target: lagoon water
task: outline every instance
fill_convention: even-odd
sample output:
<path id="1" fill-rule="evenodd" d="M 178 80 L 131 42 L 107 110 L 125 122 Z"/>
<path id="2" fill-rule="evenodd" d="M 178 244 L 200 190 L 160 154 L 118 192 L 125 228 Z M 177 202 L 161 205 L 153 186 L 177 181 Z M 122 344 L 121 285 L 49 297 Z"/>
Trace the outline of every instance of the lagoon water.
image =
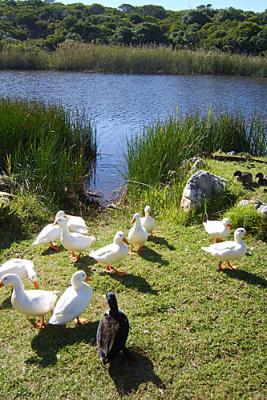
<path id="1" fill-rule="evenodd" d="M 261 79 L 218 76 L 167 76 L 98 74 L 74 72 L 75 73 L 22 71 L 1 71 L 0 76 L 0 97 L 13 98 L 22 98 L 32 100 L 40 100 L 50 103 L 58 103 L 71 110 L 76 108 L 87 114 L 85 115 L 95 123 L 99 145 L 98 150 L 101 154 L 97 163 L 97 171 L 94 188 L 103 192 L 107 198 L 113 191 L 124 183 L 123 175 L 126 170 L 126 164 L 123 157 L 124 151 L 125 138 L 134 135 L 140 134 L 144 126 L 152 123 L 159 119 L 163 119 L 178 109 L 182 113 L 195 111 L 204 112 L 211 108 L 218 112 L 238 110 L 248 117 L 254 112 L 260 113 L 267 118 L 267 79 Z"/>

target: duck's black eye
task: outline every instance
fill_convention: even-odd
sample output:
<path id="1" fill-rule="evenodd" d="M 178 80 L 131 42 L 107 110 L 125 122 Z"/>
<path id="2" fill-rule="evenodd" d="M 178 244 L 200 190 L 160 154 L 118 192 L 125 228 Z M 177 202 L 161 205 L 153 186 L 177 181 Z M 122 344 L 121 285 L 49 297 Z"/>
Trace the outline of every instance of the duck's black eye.
<path id="1" fill-rule="evenodd" d="M 6 278 L 3 279 L 6 280 L 7 280 L 7 276 Z"/>

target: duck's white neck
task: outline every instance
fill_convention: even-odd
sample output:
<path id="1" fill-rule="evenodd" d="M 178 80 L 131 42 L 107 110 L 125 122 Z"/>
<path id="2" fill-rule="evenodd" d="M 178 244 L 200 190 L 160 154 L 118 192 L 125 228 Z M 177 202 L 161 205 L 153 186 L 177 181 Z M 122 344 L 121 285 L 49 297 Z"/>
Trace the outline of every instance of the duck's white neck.
<path id="1" fill-rule="evenodd" d="M 17 294 L 24 294 L 25 290 L 24 292 L 24 286 L 21 280 L 20 280 L 16 282 L 12 285 L 13 291 Z"/>
<path id="2" fill-rule="evenodd" d="M 238 235 L 234 235 L 234 238 L 235 242 L 240 243 L 238 244 L 244 245 L 245 244 L 241 236 L 237 234 Z"/>
<path id="3" fill-rule="evenodd" d="M 82 285 L 83 287 L 83 282 L 78 281 L 80 282 L 78 282 L 74 281 L 70 282 L 72 283 L 72 288 L 75 290 L 79 289 Z"/>
<path id="4" fill-rule="evenodd" d="M 140 226 L 141 228 L 141 222 L 140 218 L 139 218 L 135 220 L 135 227 L 139 228 Z"/>
<path id="5" fill-rule="evenodd" d="M 63 225 L 65 226 L 61 226 L 61 231 L 62 229 L 61 236 L 61 238 L 64 234 L 65 237 L 70 235 L 69 230 L 67 225 Z"/>
<path id="6" fill-rule="evenodd" d="M 35 276 L 36 274 L 33 268 L 32 268 L 28 266 L 27 265 L 26 270 L 27 274 L 29 278 Z"/>

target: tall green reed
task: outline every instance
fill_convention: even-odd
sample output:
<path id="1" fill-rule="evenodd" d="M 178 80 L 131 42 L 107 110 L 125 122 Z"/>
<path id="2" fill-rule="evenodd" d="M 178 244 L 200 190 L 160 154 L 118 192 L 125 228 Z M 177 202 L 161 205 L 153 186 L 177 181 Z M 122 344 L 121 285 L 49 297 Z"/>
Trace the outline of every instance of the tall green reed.
<path id="1" fill-rule="evenodd" d="M 155 74 L 216 74 L 242 76 L 267 77 L 267 60 L 263 57 L 256 57 L 236 54 L 224 53 L 217 51 L 174 49 L 172 47 L 154 46 L 134 46 L 104 45 L 89 43 L 67 41 L 58 46 L 54 52 L 49 53 L 42 49 L 33 46 L 17 44 L 15 45 L 3 45 L 0 51 L 0 69 L 52 69 L 68 71 L 88 71 L 114 73 Z"/>
<path id="2" fill-rule="evenodd" d="M 58 205 L 63 202 L 72 201 L 77 198 L 82 188 L 84 176 L 91 173 L 96 156 L 96 136 L 92 125 L 77 113 L 73 114 L 66 111 L 60 106 L 48 105 L 41 103 L 22 101 L 14 101 L 4 99 L 0 100 L 0 150 L 1 170 L 9 174 L 14 174 L 19 184 L 26 186 L 29 190 L 44 196 L 47 201 Z"/>
<path id="3" fill-rule="evenodd" d="M 53 67 L 60 70 L 86 70 L 104 72 L 146 74 L 219 74 L 242 76 L 250 76 L 267 77 L 267 62 L 265 58 L 223 53 L 218 51 L 209 51 L 199 50 L 195 51 L 180 49 L 175 50 L 170 47 L 156 46 L 134 46 L 102 45 L 83 43 L 65 43 L 57 48 L 51 60 Z"/>
<path id="4" fill-rule="evenodd" d="M 36 47 L 32 46 L 28 46 L 18 44 L 14 45 L 5 45 L 0 48 L 0 69 L 23 70 L 45 70 L 50 68 L 50 54 L 46 51 Z"/>

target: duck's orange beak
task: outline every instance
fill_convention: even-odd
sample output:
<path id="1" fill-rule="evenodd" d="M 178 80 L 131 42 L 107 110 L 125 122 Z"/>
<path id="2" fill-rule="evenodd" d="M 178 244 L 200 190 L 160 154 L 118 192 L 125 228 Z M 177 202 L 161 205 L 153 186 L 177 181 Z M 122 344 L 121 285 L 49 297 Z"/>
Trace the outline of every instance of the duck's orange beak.
<path id="1" fill-rule="evenodd" d="M 88 276 L 85 278 L 85 282 L 90 283 L 92 280 L 92 278 Z"/>
<path id="2" fill-rule="evenodd" d="M 39 285 L 38 281 L 35 281 L 33 282 L 35 289 L 39 289 Z"/>
<path id="3" fill-rule="evenodd" d="M 229 229 L 232 229 L 232 225 L 230 224 L 228 224 Z"/>
<path id="4" fill-rule="evenodd" d="M 122 241 L 124 243 L 128 245 L 129 245 L 129 243 L 126 238 L 123 238 Z"/>
<path id="5" fill-rule="evenodd" d="M 3 287 L 4 287 L 4 285 L 2 281 L 0 281 L 0 288 Z"/>
<path id="6" fill-rule="evenodd" d="M 132 225 L 135 221 L 135 218 L 132 218 L 131 223 Z"/>

